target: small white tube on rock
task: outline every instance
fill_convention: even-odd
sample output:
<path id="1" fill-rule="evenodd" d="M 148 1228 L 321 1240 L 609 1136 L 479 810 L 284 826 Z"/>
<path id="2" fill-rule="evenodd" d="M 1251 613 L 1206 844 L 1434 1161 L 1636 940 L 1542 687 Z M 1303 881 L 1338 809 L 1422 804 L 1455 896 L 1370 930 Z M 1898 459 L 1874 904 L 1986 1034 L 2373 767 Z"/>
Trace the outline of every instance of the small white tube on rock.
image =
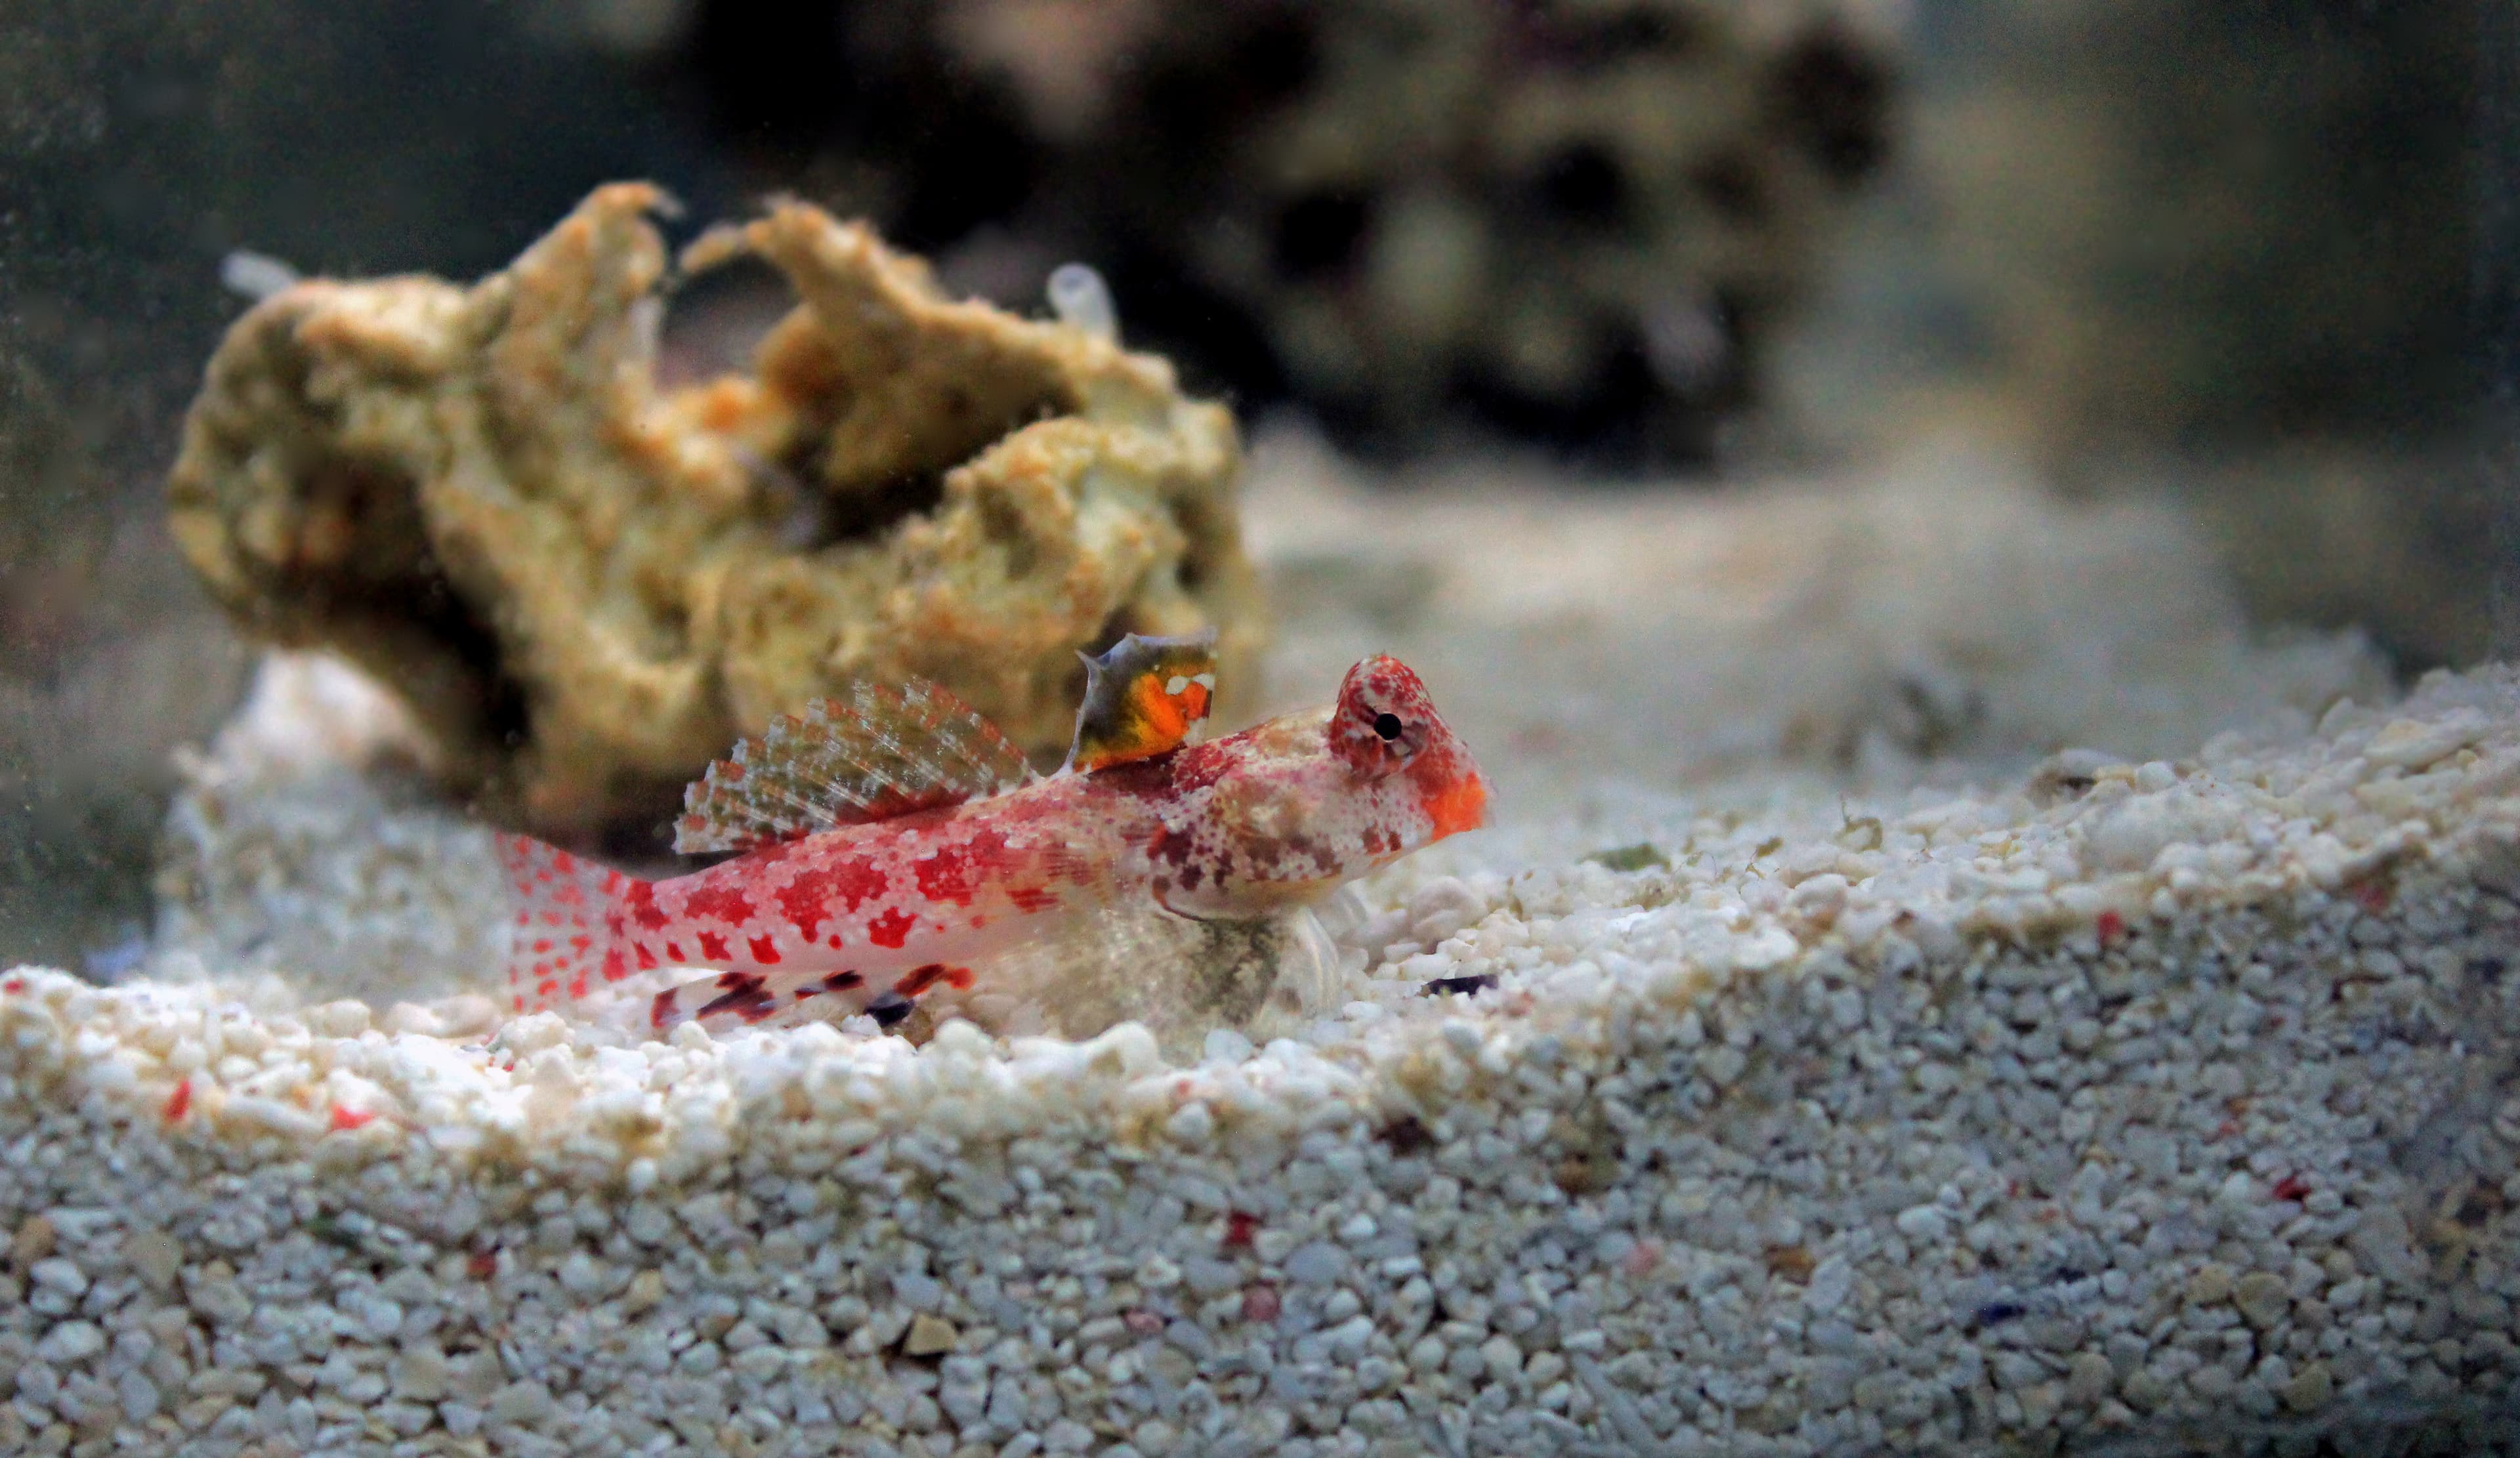
<path id="1" fill-rule="evenodd" d="M 1070 262 L 1056 268 L 1048 278 L 1046 292 L 1050 306 L 1060 321 L 1105 340 L 1118 340 L 1118 327 L 1115 305 L 1104 280 L 1095 268 L 1082 262 Z"/>
<path id="2" fill-rule="evenodd" d="M 247 249 L 235 249 L 226 254 L 220 263 L 220 282 L 227 289 L 246 298 L 258 302 L 299 283 L 300 276 L 294 268 L 279 259 Z"/>

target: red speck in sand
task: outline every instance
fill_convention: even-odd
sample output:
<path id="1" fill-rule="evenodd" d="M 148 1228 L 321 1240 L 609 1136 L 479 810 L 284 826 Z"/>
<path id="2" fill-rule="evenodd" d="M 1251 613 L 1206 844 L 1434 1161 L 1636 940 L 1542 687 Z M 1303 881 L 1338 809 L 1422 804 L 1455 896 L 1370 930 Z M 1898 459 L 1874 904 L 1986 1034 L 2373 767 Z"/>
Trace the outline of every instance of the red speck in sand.
<path id="1" fill-rule="evenodd" d="M 190 1109 L 192 1092 L 189 1078 L 179 1082 L 166 1100 L 162 1110 L 164 1121 L 170 1124 L 182 1121 Z"/>
<path id="2" fill-rule="evenodd" d="M 2100 911 L 2096 919 L 2095 928 L 2098 941 L 2104 947 L 2112 946 L 2125 936 L 2126 930 L 2124 918 L 2121 913 L 2113 909 Z"/>
<path id="3" fill-rule="evenodd" d="M 372 1111 L 356 1110 L 338 1104 L 333 1106 L 331 1117 L 331 1127 L 336 1130 L 354 1130 L 373 1121 L 378 1116 Z"/>
<path id="4" fill-rule="evenodd" d="M 487 1280 L 493 1277 L 497 1270 L 497 1256 L 495 1251 L 475 1251 L 468 1259 L 468 1272 L 474 1279 Z"/>
<path id="5" fill-rule="evenodd" d="M 1272 1322 L 1278 1318 L 1282 1308 L 1280 1293 L 1273 1284 L 1257 1283 L 1246 1288 L 1243 1294 L 1242 1314 L 1245 1320 L 1256 1323 Z"/>
<path id="6" fill-rule="evenodd" d="M 2298 1173 L 2290 1173 L 2277 1182 L 2271 1191 L 2272 1197 L 2278 1202 L 2299 1201 L 2310 1192 L 2310 1184 Z"/>
<path id="7" fill-rule="evenodd" d="M 1230 1213 L 1221 1245 L 1228 1249 L 1248 1249 L 1253 1245 L 1255 1233 L 1263 1222 L 1258 1215 L 1237 1211 Z"/>
<path id="8" fill-rule="evenodd" d="M 5 984 L 0 984 L 0 990 L 12 994 L 23 993 L 25 985 L 22 979 L 17 978 L 12 978 L 7 980 Z"/>
<path id="9" fill-rule="evenodd" d="M 1128 1330 L 1139 1336 L 1153 1336 L 1162 1332 L 1165 1324 L 1163 1319 L 1158 1313 L 1142 1308 L 1132 1308 L 1124 1313 L 1123 1320 Z"/>
<path id="10" fill-rule="evenodd" d="M 2391 891 L 2385 880 L 2375 877 L 2356 882 L 2346 889 L 2349 898 L 2366 913 L 2377 915 L 2387 911 L 2391 899 Z"/>
<path id="11" fill-rule="evenodd" d="M 1655 1268 L 1662 1259 L 1662 1249 L 1656 1241 L 1642 1240 L 1634 1245 L 1621 1261 L 1621 1270 L 1632 1279 L 1642 1278 Z"/>

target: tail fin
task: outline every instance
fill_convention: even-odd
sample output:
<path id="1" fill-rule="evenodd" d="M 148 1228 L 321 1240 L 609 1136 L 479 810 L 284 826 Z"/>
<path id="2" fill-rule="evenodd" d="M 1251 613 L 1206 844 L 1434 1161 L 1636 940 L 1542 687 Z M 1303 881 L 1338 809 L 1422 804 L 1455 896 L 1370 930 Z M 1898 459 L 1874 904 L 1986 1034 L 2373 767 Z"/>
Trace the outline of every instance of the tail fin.
<path id="1" fill-rule="evenodd" d="M 595 984 L 621 979 L 628 970 L 618 940 L 618 905 L 636 879 L 525 835 L 502 834 L 496 840 L 515 902 L 508 967 L 514 1011 L 539 1010 L 584 994 Z"/>

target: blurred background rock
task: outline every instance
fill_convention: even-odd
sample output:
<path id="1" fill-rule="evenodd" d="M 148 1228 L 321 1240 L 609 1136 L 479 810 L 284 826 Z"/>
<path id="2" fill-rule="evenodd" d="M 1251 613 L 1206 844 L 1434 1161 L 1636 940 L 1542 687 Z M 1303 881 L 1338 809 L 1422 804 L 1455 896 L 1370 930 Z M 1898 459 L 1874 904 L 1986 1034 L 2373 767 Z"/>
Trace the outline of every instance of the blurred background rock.
<path id="1" fill-rule="evenodd" d="M 218 287 L 220 258 L 247 247 L 311 272 L 479 274 L 499 266 L 602 180 L 653 177 L 709 221 L 779 190 L 874 221 L 956 287 L 1030 311 L 1053 265 L 1080 257 L 1110 278 L 1131 342 L 1174 355 L 1191 389 L 1310 420 L 1394 491 L 1441 492 L 1451 459 L 1624 489 L 1741 490 L 1791 477 L 1801 502 L 1930 434 L 1988 442 L 2060 497 L 2167 500 L 2205 524 L 2259 621 L 2364 626 L 2404 672 L 2483 650 L 2489 536 L 2469 409 L 2482 393 L 2468 294 L 2474 215 L 2463 159 L 2477 66 L 2475 0 L 2428 6 L 2057 0 L 2000 7 L 1932 0 L 263 0 L 212 8 L 157 0 L 0 0 L 0 953 L 111 968 L 140 926 L 175 745 L 201 742 L 237 702 L 248 664 L 163 540 L 160 491 L 182 409 L 238 299 Z M 677 301 L 666 368 L 698 375 L 739 352 L 783 304 L 765 277 L 729 269 Z"/>

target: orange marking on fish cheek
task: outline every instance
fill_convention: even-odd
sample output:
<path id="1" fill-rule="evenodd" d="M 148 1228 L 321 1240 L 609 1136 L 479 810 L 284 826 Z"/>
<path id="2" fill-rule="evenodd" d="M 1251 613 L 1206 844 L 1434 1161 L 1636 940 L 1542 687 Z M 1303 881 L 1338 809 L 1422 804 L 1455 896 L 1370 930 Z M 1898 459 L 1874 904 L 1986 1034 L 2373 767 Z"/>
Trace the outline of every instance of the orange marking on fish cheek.
<path id="1" fill-rule="evenodd" d="M 1473 775 L 1463 777 L 1420 798 L 1420 806 L 1433 823 L 1433 837 L 1438 839 L 1457 833 L 1479 828 L 1484 823 L 1487 793 L 1484 781 Z"/>

